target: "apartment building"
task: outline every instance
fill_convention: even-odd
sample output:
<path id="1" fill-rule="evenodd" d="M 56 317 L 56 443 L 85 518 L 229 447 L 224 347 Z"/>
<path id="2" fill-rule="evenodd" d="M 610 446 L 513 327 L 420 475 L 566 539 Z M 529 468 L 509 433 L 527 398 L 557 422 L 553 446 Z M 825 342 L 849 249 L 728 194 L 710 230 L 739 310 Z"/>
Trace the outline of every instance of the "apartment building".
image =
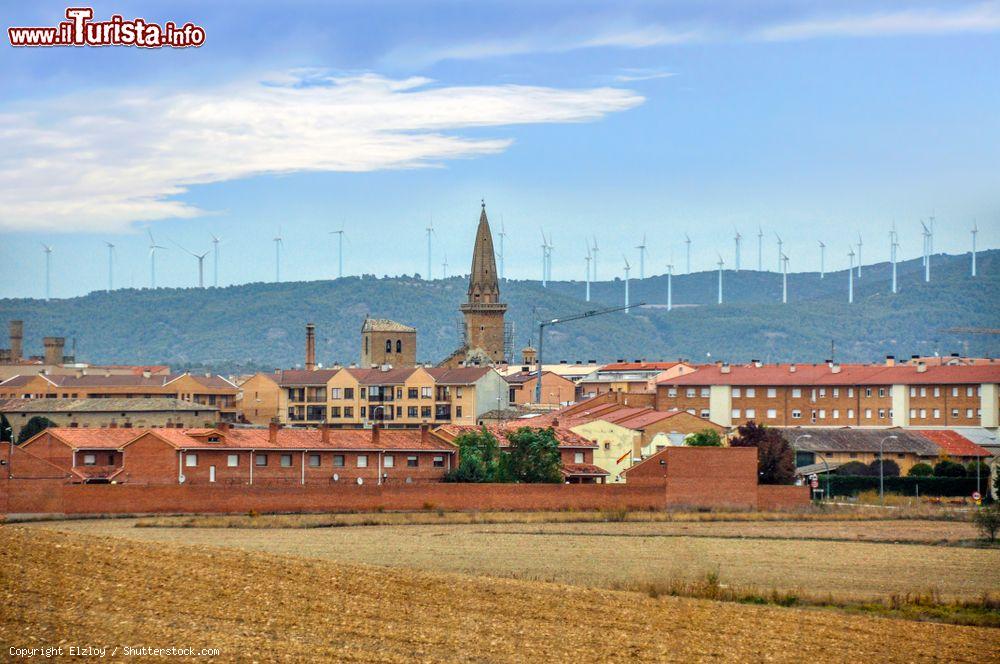
<path id="1" fill-rule="evenodd" d="M 188 373 L 155 375 L 149 371 L 136 375 L 131 374 L 93 373 L 80 371 L 71 375 L 19 375 L 0 382 L 0 399 L 42 399 L 49 398 L 72 399 L 139 399 L 172 398 L 218 409 L 220 418 L 226 421 L 235 421 L 237 411 L 236 400 L 239 389 L 235 384 L 220 376 L 207 374 L 192 374 Z"/>
<path id="2" fill-rule="evenodd" d="M 637 393 L 654 392 L 658 382 L 689 374 L 695 370 L 695 366 L 684 362 L 648 362 L 639 360 L 632 362 L 620 361 L 598 368 L 578 381 L 579 393 L 580 398 L 588 398 L 611 392 L 624 392 Z"/>
<path id="3" fill-rule="evenodd" d="M 394 368 L 384 366 L 370 369 L 354 368 L 279 371 L 273 374 L 258 374 L 241 385 L 240 409 L 244 420 L 256 424 L 266 424 L 276 419 L 281 423 L 296 426 L 314 426 L 325 423 L 335 427 L 350 428 L 376 422 L 388 428 L 415 427 L 424 424 L 474 424 L 481 413 L 509 406 L 506 381 L 491 367 L 426 368 Z"/>
<path id="4" fill-rule="evenodd" d="M 660 410 L 681 409 L 708 419 L 723 426 L 736 426 L 751 420 L 774 426 L 923 426 L 942 427 L 965 426 L 997 428 L 1000 402 L 1000 363 L 968 365 L 929 365 L 925 363 L 898 365 L 890 358 L 885 365 L 796 364 L 731 366 L 724 364 L 703 367 L 689 374 L 658 381 L 655 406 Z"/>
<path id="5" fill-rule="evenodd" d="M 536 399 L 536 390 L 539 380 L 536 372 L 521 371 L 504 376 L 508 384 L 509 402 L 513 405 L 522 405 L 535 403 L 556 406 L 572 403 L 576 398 L 576 384 L 571 380 L 550 371 L 543 371 L 541 378 L 541 400 Z"/>

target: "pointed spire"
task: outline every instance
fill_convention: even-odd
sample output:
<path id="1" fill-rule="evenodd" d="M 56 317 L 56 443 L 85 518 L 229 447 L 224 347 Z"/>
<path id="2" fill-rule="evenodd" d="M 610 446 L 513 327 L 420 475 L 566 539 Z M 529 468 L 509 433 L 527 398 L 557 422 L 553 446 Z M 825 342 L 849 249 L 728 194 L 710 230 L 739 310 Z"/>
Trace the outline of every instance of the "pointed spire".
<path id="1" fill-rule="evenodd" d="M 485 206 L 484 199 L 481 203 L 481 213 L 476 235 L 468 293 L 468 303 L 499 303 L 500 299 L 499 286 L 493 242 Z"/>

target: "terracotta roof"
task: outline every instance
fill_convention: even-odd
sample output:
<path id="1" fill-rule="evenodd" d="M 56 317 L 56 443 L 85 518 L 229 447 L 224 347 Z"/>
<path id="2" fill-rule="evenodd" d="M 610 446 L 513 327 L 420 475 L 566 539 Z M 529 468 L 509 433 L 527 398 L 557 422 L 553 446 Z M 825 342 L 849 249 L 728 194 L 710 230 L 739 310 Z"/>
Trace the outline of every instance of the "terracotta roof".
<path id="1" fill-rule="evenodd" d="M 537 372 L 533 371 L 526 372 L 522 371 L 516 373 L 507 375 L 503 378 L 509 383 L 516 384 L 523 384 L 537 377 Z M 543 376 L 548 375 L 552 375 L 564 380 L 570 380 L 552 372 L 547 370 L 543 370 Z"/>
<path id="2" fill-rule="evenodd" d="M 309 385 L 326 385 L 330 379 L 341 371 L 338 369 L 320 369 L 316 370 L 282 370 L 277 377 L 278 384 L 282 386 Z"/>
<path id="3" fill-rule="evenodd" d="M 623 418 L 611 419 L 611 416 L 605 416 L 600 418 L 617 424 L 624 427 L 638 430 L 660 421 L 671 418 L 685 411 L 674 409 L 667 411 L 660 411 L 647 408 L 638 413 Z M 696 418 L 703 419 L 695 415 Z"/>
<path id="4" fill-rule="evenodd" d="M 941 452 L 950 456 L 965 457 L 984 457 L 988 459 L 993 455 L 987 450 L 974 443 L 957 432 L 950 430 L 919 430 L 915 432 L 934 443 L 940 448 Z"/>
<path id="5" fill-rule="evenodd" d="M 487 367 L 461 367 L 453 368 L 435 367 L 425 369 L 435 380 L 436 383 L 441 384 L 462 385 L 474 383 L 488 373 L 491 369 Z"/>
<path id="6" fill-rule="evenodd" d="M 1000 365 L 948 366 L 926 366 L 926 370 L 921 372 L 917 366 L 841 365 L 836 373 L 828 364 L 810 365 L 786 365 L 732 366 L 725 372 L 718 366 L 705 367 L 685 375 L 659 381 L 658 385 L 689 386 L 730 385 L 735 386 L 840 385 L 944 384 L 963 384 L 1000 383 Z"/>
<path id="7" fill-rule="evenodd" d="M 50 427 L 24 443 L 21 446 L 29 446 L 36 440 L 47 432 L 68 445 L 74 449 L 118 449 L 141 434 L 142 429 L 122 428 L 86 428 Z"/>
<path id="8" fill-rule="evenodd" d="M 606 470 L 593 464 L 579 463 L 572 463 L 570 464 L 564 464 L 561 470 L 562 474 L 566 477 L 589 477 L 608 476 L 611 474 Z"/>
<path id="9" fill-rule="evenodd" d="M 564 426 L 556 426 L 554 430 L 559 448 L 597 448 L 597 443 L 588 440 Z M 502 424 L 496 424 L 488 425 L 484 427 L 499 440 L 501 447 L 506 447 L 509 443 L 505 435 L 522 427 L 537 428 L 545 428 L 545 425 L 539 426 L 534 424 L 534 419 L 516 420 Z M 434 429 L 434 433 L 446 440 L 452 441 L 462 433 L 482 430 L 483 426 L 446 424 Z"/>
<path id="10" fill-rule="evenodd" d="M 389 319 L 373 318 L 366 318 L 363 324 L 362 332 L 380 331 L 383 332 L 416 332 L 415 328 L 403 324 Z"/>
<path id="11" fill-rule="evenodd" d="M 674 361 L 676 362 L 625 362 L 608 364 L 599 369 L 600 372 L 615 371 L 663 371 L 683 363 Z"/>
<path id="12" fill-rule="evenodd" d="M 57 387 L 69 389 L 95 387 L 144 387 L 161 388 L 187 375 L 206 388 L 234 390 L 238 387 L 221 376 L 214 375 L 210 376 L 191 374 L 165 374 L 146 376 L 139 374 L 85 374 L 81 375 L 71 374 L 58 374 L 56 375 L 19 375 L 5 381 L 1 386 L 8 387 L 16 387 L 24 385 L 36 377 L 40 377 Z"/>
<path id="13" fill-rule="evenodd" d="M 120 412 L 203 411 L 207 413 L 218 410 L 216 406 L 197 404 L 189 401 L 173 398 L 40 398 L 36 399 L 12 399 L 0 400 L 0 412 Z"/>
<path id="14" fill-rule="evenodd" d="M 417 370 L 412 368 L 392 368 L 385 371 L 378 368 L 350 368 L 346 370 L 362 385 L 395 385 L 402 384 Z"/>

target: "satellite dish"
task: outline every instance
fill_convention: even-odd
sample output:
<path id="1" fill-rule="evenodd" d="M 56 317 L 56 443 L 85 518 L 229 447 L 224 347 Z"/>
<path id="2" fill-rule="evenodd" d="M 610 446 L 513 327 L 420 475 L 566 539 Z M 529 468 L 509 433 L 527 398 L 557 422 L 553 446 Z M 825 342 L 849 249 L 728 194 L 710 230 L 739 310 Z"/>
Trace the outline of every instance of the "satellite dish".
<path id="1" fill-rule="evenodd" d="M 357 483 L 358 485 L 362 485 L 363 483 L 363 479 L 362 477 L 358 477 L 357 479 Z"/>
<path id="2" fill-rule="evenodd" d="M 179 476 L 179 483 L 183 483 L 182 484 L 186 481 L 186 476 L 182 474 L 180 475 Z"/>
<path id="3" fill-rule="evenodd" d="M 333 481 L 339 481 L 339 474 L 335 473 L 333 476 Z"/>
<path id="4" fill-rule="evenodd" d="M 407 477 L 405 481 L 407 484 L 411 484 L 412 482 L 412 477 Z"/>

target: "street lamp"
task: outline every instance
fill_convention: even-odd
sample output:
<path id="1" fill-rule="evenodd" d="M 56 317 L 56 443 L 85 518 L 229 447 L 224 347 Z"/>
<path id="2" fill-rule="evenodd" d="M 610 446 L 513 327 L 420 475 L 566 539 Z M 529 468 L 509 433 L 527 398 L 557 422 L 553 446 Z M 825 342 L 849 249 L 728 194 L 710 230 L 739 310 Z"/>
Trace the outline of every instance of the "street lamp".
<path id="1" fill-rule="evenodd" d="M 880 501 L 880 505 L 884 505 L 884 444 L 886 440 L 898 440 L 898 436 L 894 435 L 890 435 L 881 439 L 879 447 L 880 475 L 879 489 Z"/>
<path id="2" fill-rule="evenodd" d="M 830 491 L 830 486 L 831 482 L 830 473 L 830 468 L 828 462 L 822 455 L 818 458 L 823 462 L 825 469 L 827 490 L 826 491 L 826 496 L 827 500 L 831 500 Z"/>
<path id="3" fill-rule="evenodd" d="M 793 446 L 793 464 L 795 468 L 796 475 L 798 466 L 797 461 L 797 454 L 799 445 L 799 441 L 803 439 L 810 439 L 813 437 L 809 434 L 803 434 L 798 436 L 794 439 Z"/>

